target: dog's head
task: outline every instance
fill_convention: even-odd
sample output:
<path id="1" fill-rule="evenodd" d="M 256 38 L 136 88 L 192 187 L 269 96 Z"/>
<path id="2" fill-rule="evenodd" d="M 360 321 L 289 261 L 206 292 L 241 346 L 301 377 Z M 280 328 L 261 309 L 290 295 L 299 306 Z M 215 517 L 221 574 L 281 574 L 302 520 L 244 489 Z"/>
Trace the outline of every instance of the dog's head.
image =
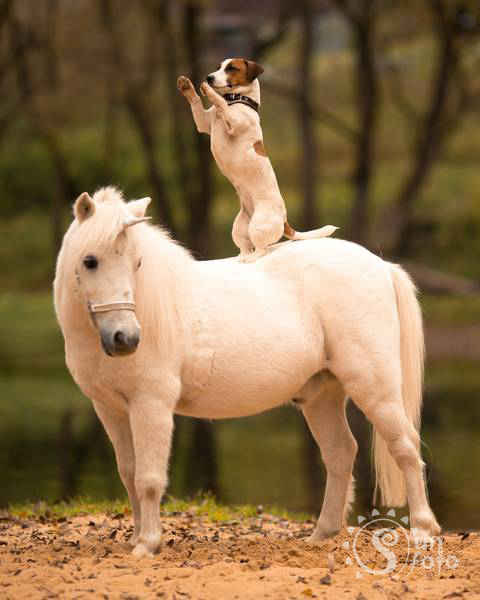
<path id="1" fill-rule="evenodd" d="M 217 71 L 213 72 L 206 77 L 206 80 L 211 87 L 220 92 L 245 93 L 251 90 L 254 82 L 257 77 L 263 73 L 263 68 L 253 61 L 239 58 L 225 59 L 219 66 Z"/>

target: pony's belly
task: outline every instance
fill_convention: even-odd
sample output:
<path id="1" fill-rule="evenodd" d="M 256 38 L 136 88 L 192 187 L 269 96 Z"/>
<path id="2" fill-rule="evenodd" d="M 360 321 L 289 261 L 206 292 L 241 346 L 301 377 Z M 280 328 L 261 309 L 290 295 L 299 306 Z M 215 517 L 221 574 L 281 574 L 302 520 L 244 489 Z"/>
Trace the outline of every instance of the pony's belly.
<path id="1" fill-rule="evenodd" d="M 175 409 L 175 413 L 186 416 L 211 419 L 233 418 L 247 416 L 266 411 L 289 401 L 293 395 L 284 394 L 272 396 L 271 394 L 263 394 L 260 390 L 257 396 L 248 396 L 241 394 L 228 395 L 211 393 L 207 392 L 200 397 L 195 399 L 181 399 Z"/>
<path id="2" fill-rule="evenodd" d="M 209 419 L 241 417 L 265 411 L 290 401 L 314 373 L 318 371 L 318 364 L 313 364 L 307 369 L 305 364 L 299 365 L 296 369 L 291 362 L 279 368 L 265 369 L 260 369 L 255 364 L 252 369 L 238 370 L 224 369 L 221 375 L 211 376 L 204 388 L 192 394 L 185 393 L 176 406 L 175 412 L 183 415 Z"/>

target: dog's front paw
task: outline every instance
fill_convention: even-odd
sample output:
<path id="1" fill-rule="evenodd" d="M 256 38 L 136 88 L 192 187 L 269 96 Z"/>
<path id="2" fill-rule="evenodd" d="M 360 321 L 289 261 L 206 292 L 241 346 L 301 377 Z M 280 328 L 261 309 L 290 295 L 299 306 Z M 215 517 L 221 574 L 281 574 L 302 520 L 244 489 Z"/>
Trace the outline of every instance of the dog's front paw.
<path id="1" fill-rule="evenodd" d="M 180 76 L 177 80 L 177 87 L 182 94 L 186 95 L 194 90 L 193 85 L 190 80 L 186 77 L 184 76 Z"/>
<path id="2" fill-rule="evenodd" d="M 205 82 L 202 82 L 200 86 L 200 90 L 202 94 L 202 95 L 206 96 L 210 95 L 213 91 L 209 84 Z"/>

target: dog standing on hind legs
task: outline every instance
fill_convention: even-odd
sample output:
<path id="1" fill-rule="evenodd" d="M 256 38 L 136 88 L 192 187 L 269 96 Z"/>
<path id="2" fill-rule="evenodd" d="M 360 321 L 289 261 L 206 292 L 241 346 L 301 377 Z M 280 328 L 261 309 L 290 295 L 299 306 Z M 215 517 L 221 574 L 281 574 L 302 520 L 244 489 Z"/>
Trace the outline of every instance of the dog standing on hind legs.
<path id="1" fill-rule="evenodd" d="M 305 233 L 297 232 L 288 224 L 286 210 L 271 163 L 265 152 L 258 110 L 260 103 L 260 89 L 258 77 L 264 70 L 255 62 L 243 59 L 227 59 L 220 64 L 217 71 L 210 73 L 200 87 L 202 94 L 208 97 L 213 106 L 207 111 L 189 79 L 183 76 L 178 78 L 177 87 L 190 103 L 197 131 L 211 135 L 211 150 L 221 171 L 230 181 L 237 191 L 240 202 L 240 210 L 233 224 L 232 237 L 240 252 L 240 261 L 252 262 L 266 254 L 269 246 L 276 243 L 283 235 L 292 241 L 330 236 L 337 227 L 329 226 Z"/>

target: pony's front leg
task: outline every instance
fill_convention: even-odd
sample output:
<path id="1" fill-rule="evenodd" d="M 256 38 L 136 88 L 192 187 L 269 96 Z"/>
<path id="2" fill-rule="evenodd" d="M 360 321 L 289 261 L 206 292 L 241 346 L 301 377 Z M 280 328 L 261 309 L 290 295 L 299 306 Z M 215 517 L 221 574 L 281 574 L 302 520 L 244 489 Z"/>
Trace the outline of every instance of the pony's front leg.
<path id="1" fill-rule="evenodd" d="M 173 428 L 173 406 L 175 401 L 171 402 L 149 397 L 139 397 L 132 401 L 130 409 L 130 421 L 133 437 L 136 467 L 135 472 L 135 487 L 140 506 L 141 516 L 140 534 L 132 554 L 139 557 L 152 556 L 160 549 L 162 537 L 162 529 L 159 510 L 160 502 L 167 484 L 167 468 Z"/>
<path id="2" fill-rule="evenodd" d="M 135 487 L 135 457 L 132 434 L 129 419 L 127 413 L 122 414 L 108 410 L 104 405 L 93 402 L 94 408 L 108 435 L 114 448 L 119 474 L 128 494 L 133 514 L 134 522 L 134 531 L 133 535 L 129 541 L 132 545 L 136 544 L 140 533 L 141 517 L 140 506 Z"/>

